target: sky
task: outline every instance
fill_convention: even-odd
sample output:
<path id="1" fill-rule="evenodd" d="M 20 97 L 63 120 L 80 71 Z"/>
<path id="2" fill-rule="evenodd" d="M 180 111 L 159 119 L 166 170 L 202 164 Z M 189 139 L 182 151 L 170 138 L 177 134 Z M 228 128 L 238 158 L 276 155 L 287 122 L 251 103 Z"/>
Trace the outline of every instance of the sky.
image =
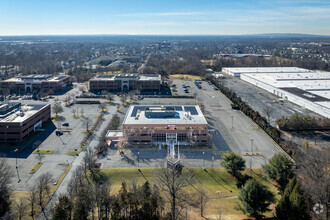
<path id="1" fill-rule="evenodd" d="M 271 33 L 298 33 L 307 34 L 330 35 L 330 0 L 208 0 L 79 0 L 0 0 L 0 36 L 15 35 L 54 35 L 109 34 L 148 35 L 237 35 Z"/>

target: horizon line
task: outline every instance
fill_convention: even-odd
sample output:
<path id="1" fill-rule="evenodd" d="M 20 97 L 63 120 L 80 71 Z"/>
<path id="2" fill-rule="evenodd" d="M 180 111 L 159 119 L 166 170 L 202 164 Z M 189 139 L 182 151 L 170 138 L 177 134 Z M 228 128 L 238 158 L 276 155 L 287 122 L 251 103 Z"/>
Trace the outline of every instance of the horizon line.
<path id="1" fill-rule="evenodd" d="M 311 36 L 326 37 L 330 37 L 330 34 L 319 34 L 299 33 L 291 33 L 273 32 L 271 33 L 261 33 L 241 34 L 105 34 L 107 33 L 101 34 L 27 34 L 7 35 L 0 35 L 0 37 L 22 37 L 43 36 L 215 36 L 213 37 L 220 36 L 244 36 L 265 35 L 302 35 Z"/>

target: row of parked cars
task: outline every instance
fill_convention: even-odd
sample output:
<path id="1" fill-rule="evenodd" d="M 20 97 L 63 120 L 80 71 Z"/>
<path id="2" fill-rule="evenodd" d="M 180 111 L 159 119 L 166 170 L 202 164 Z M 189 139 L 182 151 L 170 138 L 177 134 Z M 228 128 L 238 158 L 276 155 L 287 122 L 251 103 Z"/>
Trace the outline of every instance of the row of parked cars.
<path id="1" fill-rule="evenodd" d="M 208 83 L 211 87 L 212 88 L 215 90 L 217 90 L 219 89 L 215 86 L 209 81 L 207 81 Z"/>
<path id="2" fill-rule="evenodd" d="M 189 85 L 187 86 L 183 84 L 182 86 L 185 93 L 189 93 L 189 89 L 187 88 L 191 87 Z"/>
<path id="3" fill-rule="evenodd" d="M 24 99 L 32 99 L 32 95 L 19 95 L 14 94 L 6 96 L 6 98 L 13 100 Z M 5 96 L 1 95 L 0 94 L 0 98 L 2 98 Z"/>
<path id="4" fill-rule="evenodd" d="M 198 89 L 202 89 L 201 84 L 203 83 L 200 81 L 196 81 L 195 79 L 194 83 L 197 87 Z"/>

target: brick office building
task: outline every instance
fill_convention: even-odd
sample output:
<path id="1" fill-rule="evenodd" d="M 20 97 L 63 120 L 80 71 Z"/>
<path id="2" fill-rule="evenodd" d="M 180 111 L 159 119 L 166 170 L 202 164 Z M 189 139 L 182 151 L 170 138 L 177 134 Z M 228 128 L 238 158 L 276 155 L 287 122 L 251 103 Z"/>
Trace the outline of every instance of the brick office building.
<path id="1" fill-rule="evenodd" d="M 123 140 L 126 140 L 129 144 L 138 145 L 144 144 L 142 145 L 152 144 L 173 146 L 180 145 L 205 146 L 208 144 L 208 124 L 203 114 L 197 105 L 177 105 L 153 106 L 131 105 L 127 113 L 123 122 Z"/>
<path id="2" fill-rule="evenodd" d="M 54 76 L 51 74 L 45 74 L 41 75 L 37 74 L 32 74 L 30 75 L 18 76 L 16 77 L 1 81 L 1 89 L 10 91 L 10 93 L 22 94 L 25 93 L 31 93 L 34 91 L 45 93 L 51 92 L 57 92 L 68 86 L 70 82 L 70 77 L 65 75 Z"/>
<path id="3" fill-rule="evenodd" d="M 161 91 L 161 75 L 140 75 L 136 73 L 120 73 L 122 74 L 110 75 L 100 75 L 96 76 L 89 81 L 89 87 L 90 91 L 95 92 L 108 91 L 113 92 L 128 91 L 136 89 L 142 91 Z"/>
<path id="4" fill-rule="evenodd" d="M 0 142 L 11 143 L 17 143 L 22 141 L 31 135 L 32 133 L 41 129 L 44 123 L 50 120 L 51 113 L 51 109 L 50 104 L 34 104 L 22 105 L 16 102 L 0 102 Z"/>

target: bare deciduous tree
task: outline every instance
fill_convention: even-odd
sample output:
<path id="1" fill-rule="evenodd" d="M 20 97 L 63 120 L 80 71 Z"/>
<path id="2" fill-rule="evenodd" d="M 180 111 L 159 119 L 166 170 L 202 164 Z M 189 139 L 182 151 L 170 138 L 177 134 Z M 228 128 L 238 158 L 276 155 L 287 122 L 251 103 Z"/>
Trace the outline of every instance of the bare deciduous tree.
<path id="1" fill-rule="evenodd" d="M 297 175 L 300 180 L 303 191 L 307 194 L 308 199 L 311 208 L 318 203 L 323 206 L 323 213 L 317 214 L 312 210 L 311 215 L 315 217 L 315 219 L 329 219 L 329 200 L 330 192 L 329 194 L 330 187 L 329 164 L 328 162 L 330 150 L 329 146 L 325 149 L 319 150 L 311 147 L 307 147 L 299 151 L 296 156 L 296 161 L 298 169 L 296 171 Z"/>
<path id="2" fill-rule="evenodd" d="M 186 177 L 185 175 L 180 173 L 180 171 L 173 167 L 174 168 L 160 168 L 156 169 L 156 177 L 159 183 L 160 189 L 163 193 L 164 192 L 171 205 L 171 219 L 177 219 L 181 211 L 181 208 L 184 208 L 180 203 L 185 200 L 185 199 L 187 195 L 183 194 L 183 188 L 189 185 L 191 185 L 193 180 L 194 174 L 188 174 Z"/>
<path id="3" fill-rule="evenodd" d="M 273 108 L 269 106 L 265 106 L 263 109 L 263 111 L 267 117 L 268 121 L 269 124 L 270 122 L 270 118 L 273 114 L 274 112 L 274 108 Z"/>
<path id="4" fill-rule="evenodd" d="M 34 219 L 36 212 L 35 214 L 36 210 L 37 196 L 37 191 L 34 187 L 30 192 L 29 195 L 28 200 L 30 208 L 29 217 L 30 215 L 32 219 Z"/>
<path id="5" fill-rule="evenodd" d="M 76 109 L 75 108 L 71 108 L 71 113 L 72 113 L 75 118 L 76 116 Z"/>
<path id="6" fill-rule="evenodd" d="M 90 132 L 89 128 L 90 128 L 92 124 L 92 120 L 88 117 L 84 117 L 83 120 L 84 127 L 85 127 L 87 132 Z"/>
<path id="7" fill-rule="evenodd" d="M 75 196 L 77 193 L 77 189 L 78 191 L 79 186 L 83 184 L 82 180 L 83 176 L 84 169 L 83 166 L 79 166 L 76 170 L 74 170 L 70 180 L 68 184 L 67 191 L 69 195 L 71 198 Z"/>
<path id="8" fill-rule="evenodd" d="M 84 108 L 81 108 L 80 111 L 81 117 L 84 117 Z M 78 111 L 78 110 L 77 109 L 77 111 Z"/>
<path id="9" fill-rule="evenodd" d="M 106 95 L 106 99 L 111 102 L 112 100 L 113 102 L 113 98 L 114 99 L 112 94 L 111 93 L 107 93 Z"/>
<path id="10" fill-rule="evenodd" d="M 25 203 L 24 202 L 23 198 L 19 198 L 21 199 L 18 201 L 19 202 L 15 204 L 15 210 L 17 219 L 22 220 L 26 213 L 26 208 L 27 208 Z"/>
<path id="11" fill-rule="evenodd" d="M 52 175 L 50 172 L 46 172 L 46 173 L 40 175 L 37 179 L 36 183 L 36 187 L 38 194 L 38 200 L 39 206 L 40 206 L 42 211 L 44 210 L 45 202 L 45 198 L 46 196 L 50 197 L 50 184 L 52 179 Z"/>
<path id="12" fill-rule="evenodd" d="M 85 85 L 81 85 L 83 86 L 79 86 L 79 91 L 83 93 L 87 90 Z"/>
<path id="13" fill-rule="evenodd" d="M 58 101 L 57 101 L 53 104 L 52 109 L 53 111 L 56 115 L 57 117 L 59 113 L 63 112 L 63 109 L 61 103 Z"/>
<path id="14" fill-rule="evenodd" d="M 107 111 L 106 104 L 107 103 L 100 103 L 99 105 L 100 111 L 102 115 Z"/>
<path id="15" fill-rule="evenodd" d="M 0 158 L 0 200 L 1 204 L 0 213 L 0 217 L 7 215 L 10 213 L 10 201 L 11 189 L 10 187 L 11 183 L 11 179 L 13 175 L 9 166 L 6 159 Z"/>
<path id="16" fill-rule="evenodd" d="M 195 197 L 196 203 L 200 211 L 201 218 L 202 217 L 204 217 L 204 214 L 208 204 L 209 200 L 208 192 L 207 191 L 204 187 L 200 186 L 199 188 L 198 186 L 198 191 Z"/>
<path id="17" fill-rule="evenodd" d="M 67 106 L 71 105 L 70 104 L 70 100 L 71 102 L 72 98 L 69 94 L 67 94 L 64 99 L 66 107 Z"/>
<path id="18" fill-rule="evenodd" d="M 97 159 L 93 153 L 93 150 L 90 148 L 88 148 L 85 155 L 84 155 L 83 159 L 83 163 L 85 175 L 86 179 L 87 177 L 87 170 L 89 170 L 94 178 L 94 174 L 93 169 L 96 168 L 96 163 Z"/>

